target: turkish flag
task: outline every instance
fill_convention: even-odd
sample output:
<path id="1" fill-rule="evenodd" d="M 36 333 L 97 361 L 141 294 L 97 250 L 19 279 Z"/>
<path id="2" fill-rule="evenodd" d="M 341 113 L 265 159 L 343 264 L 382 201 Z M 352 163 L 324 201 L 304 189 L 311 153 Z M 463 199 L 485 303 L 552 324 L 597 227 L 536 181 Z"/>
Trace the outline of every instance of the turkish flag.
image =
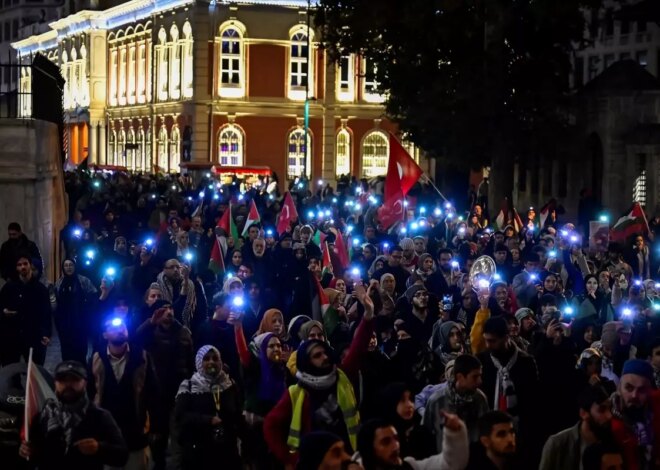
<path id="1" fill-rule="evenodd" d="M 277 231 L 280 235 L 287 231 L 290 226 L 291 222 L 298 219 L 298 215 L 293 199 L 288 191 L 285 195 L 282 208 L 279 217 L 277 227 Z"/>
<path id="2" fill-rule="evenodd" d="M 378 219 L 384 228 L 385 229 L 390 228 L 393 224 L 404 220 L 404 197 L 400 188 L 397 193 L 388 198 L 386 198 L 383 204 L 378 210 Z"/>
<path id="3" fill-rule="evenodd" d="M 396 138 L 390 133 L 389 142 L 389 156 L 388 169 L 385 184 L 384 197 L 385 201 L 396 195 L 398 191 L 402 191 L 402 197 L 406 195 L 410 190 L 418 181 L 423 173 L 421 169 Z"/>

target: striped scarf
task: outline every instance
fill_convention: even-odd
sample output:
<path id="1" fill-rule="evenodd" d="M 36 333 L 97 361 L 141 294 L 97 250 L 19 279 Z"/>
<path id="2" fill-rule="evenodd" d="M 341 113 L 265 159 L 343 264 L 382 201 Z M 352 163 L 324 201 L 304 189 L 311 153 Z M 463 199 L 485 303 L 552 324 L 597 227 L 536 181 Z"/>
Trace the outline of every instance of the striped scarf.
<path id="1" fill-rule="evenodd" d="M 513 354 L 506 365 L 504 367 L 497 358 L 491 354 L 490 356 L 493 363 L 497 369 L 497 375 L 494 405 L 495 410 L 508 411 L 517 408 L 517 397 L 515 385 L 510 376 L 510 372 L 517 362 L 519 351 L 517 347 L 513 346 Z"/>

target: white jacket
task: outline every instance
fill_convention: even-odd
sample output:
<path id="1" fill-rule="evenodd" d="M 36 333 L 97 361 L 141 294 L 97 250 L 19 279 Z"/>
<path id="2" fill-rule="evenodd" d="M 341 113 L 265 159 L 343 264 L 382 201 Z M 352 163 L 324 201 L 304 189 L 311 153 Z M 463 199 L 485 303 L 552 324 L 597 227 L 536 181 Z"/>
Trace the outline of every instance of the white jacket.
<path id="1" fill-rule="evenodd" d="M 403 460 L 415 470 L 464 470 L 467 466 L 469 459 L 469 444 L 467 430 L 465 424 L 461 421 L 461 427 L 458 431 L 454 431 L 447 428 L 444 428 L 442 452 L 423 460 L 416 460 L 410 456 Z M 352 460 L 362 464 L 359 454 L 356 454 Z"/>

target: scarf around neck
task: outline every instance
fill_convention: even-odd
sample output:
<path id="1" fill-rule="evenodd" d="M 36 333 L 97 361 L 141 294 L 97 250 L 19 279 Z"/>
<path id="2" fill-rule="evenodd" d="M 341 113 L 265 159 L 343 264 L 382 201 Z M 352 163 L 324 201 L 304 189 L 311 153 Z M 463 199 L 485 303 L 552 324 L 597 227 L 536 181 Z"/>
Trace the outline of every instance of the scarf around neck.
<path id="1" fill-rule="evenodd" d="M 47 433 L 62 431 L 64 435 L 66 446 L 66 452 L 68 452 L 73 444 L 72 439 L 73 430 L 81 423 L 89 407 L 89 399 L 85 392 L 80 399 L 74 403 L 70 404 L 65 404 L 55 399 L 49 399 L 46 403 L 42 412 L 42 418 L 46 421 Z"/>
<path id="2" fill-rule="evenodd" d="M 191 279 L 185 280 L 183 278 L 181 282 L 187 282 L 187 292 L 185 302 L 182 313 L 181 323 L 190 329 L 190 321 L 194 314 L 196 307 L 196 298 L 195 287 Z M 175 293 L 174 290 L 174 286 L 170 280 L 165 275 L 162 271 L 157 277 L 157 282 L 161 290 L 163 296 L 163 300 L 170 302 L 174 302 Z"/>
<path id="3" fill-rule="evenodd" d="M 517 407 L 517 397 L 514 383 L 510 375 L 512 369 L 517 362 L 519 350 L 515 345 L 511 345 L 513 348 L 513 353 L 506 365 L 502 365 L 498 359 L 493 354 L 489 354 L 497 370 L 497 377 L 495 391 L 494 410 L 508 411 Z"/>
<path id="4" fill-rule="evenodd" d="M 304 388 L 315 390 L 325 390 L 331 387 L 336 383 L 337 379 L 337 373 L 335 369 L 330 373 L 326 375 L 320 376 L 315 376 L 311 374 L 303 372 L 302 373 L 299 369 L 296 374 L 296 378 L 298 379 L 300 385 Z"/>

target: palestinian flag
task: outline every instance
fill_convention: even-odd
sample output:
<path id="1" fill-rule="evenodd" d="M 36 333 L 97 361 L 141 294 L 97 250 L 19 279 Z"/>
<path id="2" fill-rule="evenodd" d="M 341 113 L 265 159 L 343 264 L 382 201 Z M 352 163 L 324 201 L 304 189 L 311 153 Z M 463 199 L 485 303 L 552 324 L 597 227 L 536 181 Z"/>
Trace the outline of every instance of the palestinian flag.
<path id="1" fill-rule="evenodd" d="M 312 319 L 317 321 L 324 322 L 324 316 L 330 305 L 329 300 L 319 280 L 316 276 L 312 276 L 314 285 L 314 289 L 312 301 Z"/>
<path id="2" fill-rule="evenodd" d="M 247 236 L 248 231 L 250 226 L 261 223 L 260 216 L 253 198 L 251 202 L 248 216 L 246 221 L 244 227 L 242 234 L 243 237 Z"/>
<path id="3" fill-rule="evenodd" d="M 225 271 L 225 267 L 224 260 L 228 250 L 226 233 L 227 234 L 231 224 L 229 220 L 231 218 L 230 209 L 228 208 L 218 222 L 215 228 L 220 228 L 226 231 L 221 235 L 215 234 L 216 240 L 212 247 L 210 260 L 208 268 L 216 274 L 223 274 Z"/>
<path id="4" fill-rule="evenodd" d="M 505 226 L 511 225 L 517 234 L 523 229 L 523 223 L 519 215 L 508 199 L 509 198 L 504 198 L 501 204 L 501 208 L 494 221 L 497 230 L 504 230 Z"/>
<path id="5" fill-rule="evenodd" d="M 545 228 L 547 226 L 552 225 L 552 220 L 549 218 L 556 209 L 557 203 L 555 199 L 553 198 L 546 203 L 539 211 L 537 216 L 538 220 L 538 224 L 541 229 Z"/>
<path id="6" fill-rule="evenodd" d="M 40 413 L 49 399 L 56 399 L 55 393 L 45 378 L 40 369 L 33 361 L 33 349 L 30 347 L 27 368 L 27 374 L 25 390 L 25 401 L 23 426 L 21 429 L 21 436 L 25 441 L 29 441 L 29 433 L 30 427 L 35 416 Z"/>
<path id="7" fill-rule="evenodd" d="M 341 269 L 346 269 L 349 265 L 350 261 L 349 254 L 347 250 L 347 246 L 342 234 L 340 230 L 336 230 L 335 252 L 341 264 Z M 352 243 L 351 248 L 352 250 Z"/>
<path id="8" fill-rule="evenodd" d="M 625 242 L 630 236 L 638 234 L 647 234 L 650 232 L 645 214 L 639 203 L 635 202 L 629 211 L 618 220 L 611 229 L 610 234 L 610 241 L 619 242 Z"/>
<path id="9" fill-rule="evenodd" d="M 332 264 L 330 255 L 330 251 L 327 242 L 324 242 L 322 250 L 322 255 L 323 260 L 322 263 L 322 267 L 325 268 L 330 265 Z"/>

